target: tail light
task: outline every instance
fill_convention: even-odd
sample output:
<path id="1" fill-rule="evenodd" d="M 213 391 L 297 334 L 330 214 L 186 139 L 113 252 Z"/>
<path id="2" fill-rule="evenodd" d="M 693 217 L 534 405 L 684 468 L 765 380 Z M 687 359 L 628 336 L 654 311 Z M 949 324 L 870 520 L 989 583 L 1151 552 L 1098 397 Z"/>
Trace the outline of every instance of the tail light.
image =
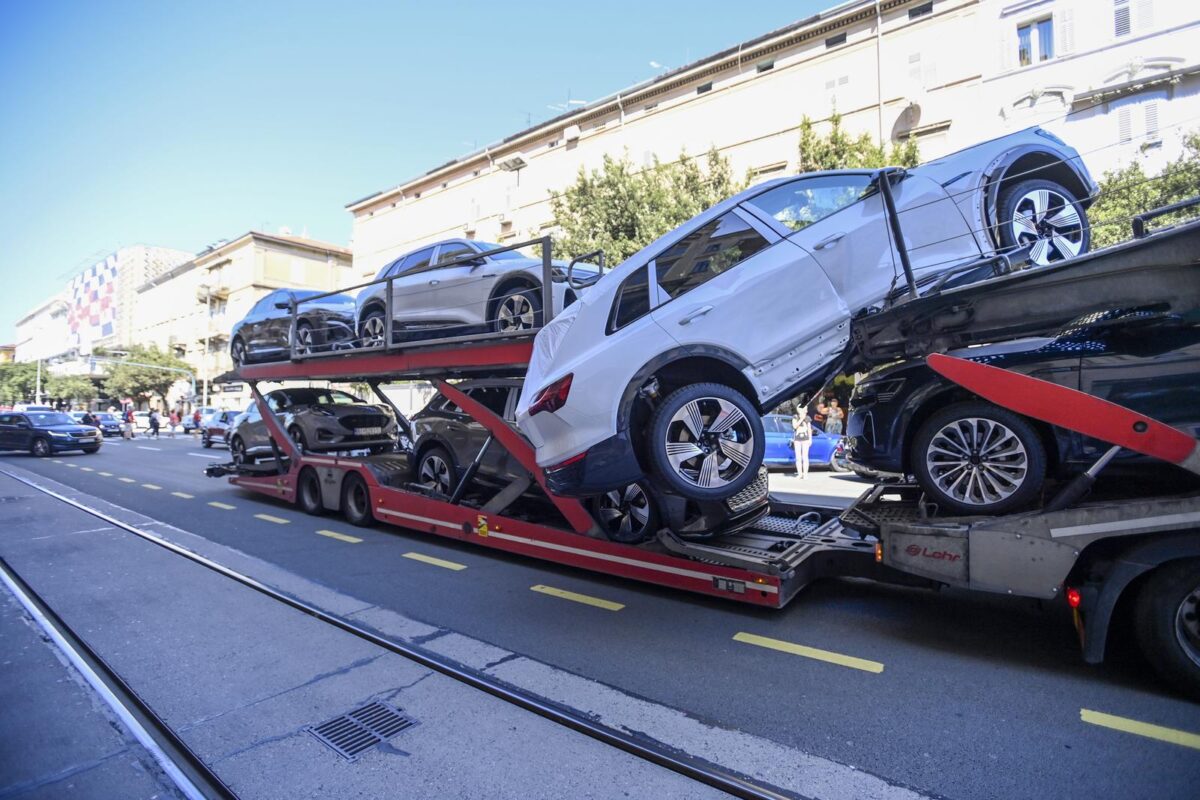
<path id="1" fill-rule="evenodd" d="M 544 411 L 555 412 L 564 406 L 568 398 L 573 380 L 573 373 L 567 375 L 542 389 L 534 398 L 529 407 L 529 415 L 533 416 Z"/>
<path id="2" fill-rule="evenodd" d="M 1068 587 L 1066 593 L 1066 597 L 1069 608 L 1075 609 L 1080 606 L 1082 598 L 1079 589 Z"/>

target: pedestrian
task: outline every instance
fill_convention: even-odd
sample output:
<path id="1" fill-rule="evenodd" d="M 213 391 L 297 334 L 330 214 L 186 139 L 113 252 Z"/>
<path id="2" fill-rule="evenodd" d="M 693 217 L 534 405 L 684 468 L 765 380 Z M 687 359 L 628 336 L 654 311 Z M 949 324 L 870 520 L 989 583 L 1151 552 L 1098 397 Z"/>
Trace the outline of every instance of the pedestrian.
<path id="1" fill-rule="evenodd" d="M 180 423 L 180 417 L 178 411 L 172 410 L 169 416 L 169 434 L 171 438 L 175 438 L 176 430 Z"/>
<path id="2" fill-rule="evenodd" d="M 192 417 L 193 425 L 193 433 L 199 433 L 201 424 L 201 411 L 197 408 L 193 413 Z"/>
<path id="3" fill-rule="evenodd" d="M 817 402 L 811 417 L 811 423 L 823 430 L 827 418 L 828 408 L 828 398 L 822 397 Z"/>
<path id="4" fill-rule="evenodd" d="M 844 410 L 840 408 L 840 404 L 838 398 L 830 398 L 826 414 L 826 421 L 824 429 L 827 434 L 834 435 L 840 435 L 843 431 L 843 427 L 845 415 Z"/>
<path id="5" fill-rule="evenodd" d="M 80 424 L 88 426 L 97 427 L 97 421 L 90 411 L 86 410 L 80 420 Z"/>
<path id="6" fill-rule="evenodd" d="M 122 427 L 122 438 L 128 440 L 134 438 L 134 419 L 132 406 L 127 406 L 122 417 L 123 422 Z"/>
<path id="7" fill-rule="evenodd" d="M 149 414 L 149 425 L 150 435 L 157 440 L 159 437 L 159 431 L 161 422 L 157 411 L 152 409 Z"/>
<path id="8" fill-rule="evenodd" d="M 797 474 L 802 479 L 806 479 L 809 469 L 809 450 L 811 443 L 813 427 L 806 408 L 802 406 L 797 408 L 792 422 L 793 430 L 793 443 L 795 451 Z"/>

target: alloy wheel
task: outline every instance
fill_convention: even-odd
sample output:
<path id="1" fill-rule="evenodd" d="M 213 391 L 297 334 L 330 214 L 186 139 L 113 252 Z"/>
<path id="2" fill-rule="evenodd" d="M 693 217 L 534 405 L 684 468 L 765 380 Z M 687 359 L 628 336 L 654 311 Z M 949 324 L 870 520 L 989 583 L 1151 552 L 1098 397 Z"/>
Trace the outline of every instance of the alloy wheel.
<path id="1" fill-rule="evenodd" d="M 383 317 L 374 314 L 367 317 L 362 326 L 362 334 L 361 338 L 363 347 L 380 347 L 385 343 L 386 329 L 386 325 Z"/>
<path id="2" fill-rule="evenodd" d="M 306 324 L 297 326 L 296 331 L 296 350 L 297 354 L 302 356 L 311 354 L 313 351 L 313 333 L 311 327 Z"/>
<path id="3" fill-rule="evenodd" d="M 245 364 L 245 345 L 241 339 L 235 339 L 232 345 L 231 356 L 235 369 Z"/>
<path id="4" fill-rule="evenodd" d="M 44 439 L 39 438 L 34 440 L 33 445 L 33 454 L 38 457 L 43 457 L 50 454 L 50 444 Z"/>
<path id="5" fill-rule="evenodd" d="M 966 505 L 989 505 L 1003 501 L 1018 491 L 1029 469 L 1029 456 L 1019 437 L 1008 427 L 993 420 L 979 417 L 970 417 L 950 422 L 937 431 L 927 448 L 925 456 L 928 472 L 938 489 L 948 497 Z"/>
<path id="6" fill-rule="evenodd" d="M 450 469 L 445 460 L 437 453 L 429 453 L 422 460 L 419 475 L 420 483 L 445 495 L 449 495 L 451 488 Z"/>
<path id="7" fill-rule="evenodd" d="M 1033 244 L 1029 256 L 1036 265 L 1043 265 L 1071 258 L 1079 254 L 1083 246 L 1084 238 L 1083 223 L 1072 201 L 1061 193 L 1048 189 L 1035 189 L 1021 196 L 1014 207 L 1011 228 L 1014 239 L 1019 245 Z"/>
<path id="8" fill-rule="evenodd" d="M 498 328 L 501 332 L 505 332 L 532 329 L 535 325 L 535 312 L 532 304 L 524 294 L 513 294 L 504 298 L 499 307 L 497 317 Z"/>
<path id="9" fill-rule="evenodd" d="M 1200 586 L 1196 586 L 1182 601 L 1176 613 L 1175 628 L 1176 636 L 1181 648 L 1191 661 L 1200 666 Z"/>
<path id="10" fill-rule="evenodd" d="M 672 417 L 667 427 L 665 451 L 669 462 L 679 477 L 692 484 L 705 489 L 719 489 L 738 479 L 745 471 L 753 456 L 755 445 L 752 429 L 747 418 L 732 402 L 716 397 L 701 397 L 684 404 Z"/>
<path id="11" fill-rule="evenodd" d="M 608 491 L 598 499 L 596 511 L 602 525 L 609 534 L 618 537 L 623 541 L 632 538 L 634 534 L 640 534 L 650 518 L 650 499 L 642 487 L 635 483 L 628 486 L 621 490 Z"/>

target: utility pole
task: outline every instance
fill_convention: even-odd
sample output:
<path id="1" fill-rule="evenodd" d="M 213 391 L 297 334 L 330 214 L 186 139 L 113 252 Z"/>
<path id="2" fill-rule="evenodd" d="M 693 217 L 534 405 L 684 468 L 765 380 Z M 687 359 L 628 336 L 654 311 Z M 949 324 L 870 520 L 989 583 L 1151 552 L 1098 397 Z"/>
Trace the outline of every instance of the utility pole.
<path id="1" fill-rule="evenodd" d="M 876 32 L 875 43 L 877 66 L 877 107 L 878 141 L 880 147 L 884 147 L 883 128 L 882 77 L 881 54 L 881 25 L 882 21 L 881 14 L 880 0 L 875 0 L 875 7 L 876 17 L 875 22 Z"/>
<path id="2" fill-rule="evenodd" d="M 211 286 L 203 283 L 199 288 L 205 292 L 205 317 L 203 321 L 204 329 L 204 351 L 202 355 L 203 375 L 203 407 L 209 407 L 209 401 L 210 344 L 209 339 L 211 323 Z M 193 384 L 193 398 L 195 394 L 195 388 Z"/>
<path id="3" fill-rule="evenodd" d="M 42 390 L 41 386 L 42 360 L 37 358 L 36 384 L 34 400 L 35 404 L 41 404 Z"/>

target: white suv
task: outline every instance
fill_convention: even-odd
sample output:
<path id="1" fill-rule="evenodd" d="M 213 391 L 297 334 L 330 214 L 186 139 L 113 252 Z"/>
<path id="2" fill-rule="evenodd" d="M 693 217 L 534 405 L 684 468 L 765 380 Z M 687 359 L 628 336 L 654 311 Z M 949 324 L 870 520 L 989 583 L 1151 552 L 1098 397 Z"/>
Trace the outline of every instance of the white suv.
<path id="1" fill-rule="evenodd" d="M 815 392 L 839 370 L 849 350 L 851 315 L 878 303 L 903 282 L 874 171 L 811 173 L 763 183 L 714 206 L 634 255 L 603 278 L 539 333 L 518 407 L 518 425 L 534 445 L 553 492 L 584 497 L 651 477 L 661 488 L 693 501 L 713 501 L 736 495 L 756 478 L 765 448 L 761 417 L 784 400 Z M 892 176 L 891 187 L 917 282 L 998 249 L 1026 244 L 1034 264 L 1060 260 L 1088 250 L 1088 230 L 1084 212 L 1095 185 L 1074 151 L 1046 132 L 1031 128 Z"/>

